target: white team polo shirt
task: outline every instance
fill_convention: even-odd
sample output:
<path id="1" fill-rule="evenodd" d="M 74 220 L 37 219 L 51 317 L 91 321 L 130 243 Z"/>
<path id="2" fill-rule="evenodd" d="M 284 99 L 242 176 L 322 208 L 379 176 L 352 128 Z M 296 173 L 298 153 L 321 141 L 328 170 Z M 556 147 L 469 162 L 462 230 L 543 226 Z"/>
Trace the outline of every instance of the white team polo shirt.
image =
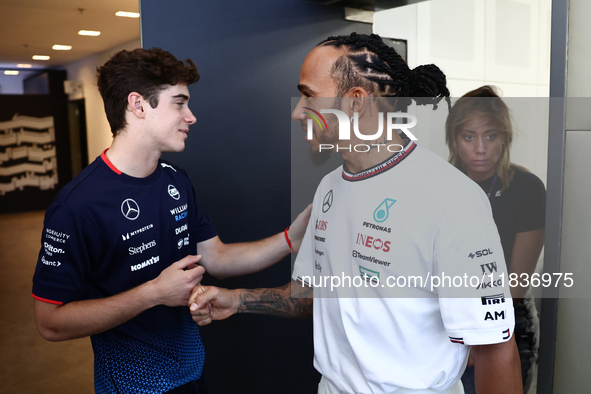
<path id="1" fill-rule="evenodd" d="M 326 176 L 316 191 L 312 215 L 294 267 L 293 279 L 314 286 L 314 364 L 317 370 L 340 390 L 349 393 L 391 393 L 400 388 L 444 390 L 454 385 L 463 374 L 470 345 L 500 343 L 509 339 L 513 334 L 514 316 L 503 252 L 488 200 L 478 185 L 437 155 L 410 142 L 404 150 L 377 166 L 357 174 L 349 173 L 341 167 Z M 437 282 L 434 278 L 450 278 L 445 287 L 430 287 Z M 470 276 L 480 279 L 478 286 L 470 287 Z M 339 277 L 341 286 L 330 289 Z M 462 288 L 459 278 L 469 285 Z M 498 280 L 504 274 L 504 284 Z"/>

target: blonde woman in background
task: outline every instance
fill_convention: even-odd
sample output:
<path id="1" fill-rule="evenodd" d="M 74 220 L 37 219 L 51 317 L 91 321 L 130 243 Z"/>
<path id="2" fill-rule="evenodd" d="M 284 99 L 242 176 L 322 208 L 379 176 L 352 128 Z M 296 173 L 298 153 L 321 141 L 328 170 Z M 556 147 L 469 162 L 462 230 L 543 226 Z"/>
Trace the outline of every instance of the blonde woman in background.
<path id="1" fill-rule="evenodd" d="M 545 201 L 545 189 L 541 180 L 526 169 L 510 162 L 510 150 L 513 137 L 513 131 L 509 109 L 492 86 L 483 86 L 475 90 L 469 92 L 456 101 L 446 122 L 446 142 L 450 151 L 449 161 L 474 181 L 480 185 L 490 200 L 494 219 L 499 232 L 509 274 L 525 275 L 519 277 L 530 279 L 535 269 L 544 241 Z M 515 309 L 515 328 L 514 337 L 517 343 L 520 355 L 524 393 L 528 392 L 532 382 L 534 369 L 537 360 L 539 341 L 539 322 L 534 300 L 528 292 L 528 287 L 511 287 L 511 293 Z M 466 393 L 475 393 L 474 382 L 474 368 L 469 366 L 462 378 Z M 492 265 L 483 267 L 483 274 L 489 274 L 488 270 L 495 269 Z"/>

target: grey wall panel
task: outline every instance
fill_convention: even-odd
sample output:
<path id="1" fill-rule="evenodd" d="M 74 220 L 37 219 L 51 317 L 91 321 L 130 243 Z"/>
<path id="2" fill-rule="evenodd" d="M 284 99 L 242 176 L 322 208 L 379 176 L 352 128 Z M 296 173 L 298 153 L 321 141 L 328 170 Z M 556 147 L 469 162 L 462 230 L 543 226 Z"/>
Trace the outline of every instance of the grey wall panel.
<path id="1" fill-rule="evenodd" d="M 561 273 L 573 273 L 574 285 L 580 289 L 589 289 L 591 285 L 591 223 L 591 209 L 589 209 L 589 198 L 591 194 L 591 162 L 588 157 L 591 146 L 591 131 L 568 131 L 566 136 L 563 221 L 562 234 Z M 559 302 L 556 342 L 556 355 L 554 375 L 554 393 L 581 393 L 588 392 L 591 385 L 591 374 L 589 374 L 589 354 L 591 354 L 591 343 L 589 331 L 591 324 L 591 298 L 561 298 Z"/>

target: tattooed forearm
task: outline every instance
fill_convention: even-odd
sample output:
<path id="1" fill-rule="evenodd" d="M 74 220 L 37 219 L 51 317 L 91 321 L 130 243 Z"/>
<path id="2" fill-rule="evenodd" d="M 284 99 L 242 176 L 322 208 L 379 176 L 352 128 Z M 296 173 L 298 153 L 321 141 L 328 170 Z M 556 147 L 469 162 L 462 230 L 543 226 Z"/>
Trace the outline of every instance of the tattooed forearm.
<path id="1" fill-rule="evenodd" d="M 270 289 L 246 289 L 241 292 L 240 297 L 240 301 L 237 313 L 255 313 L 279 316 L 289 318 L 307 318 L 312 316 L 312 288 L 306 288 L 300 289 L 301 285 L 297 283 L 293 285 L 298 287 L 298 292 L 297 297 L 303 298 L 292 298 L 291 289 L 291 282 L 281 287 Z"/>

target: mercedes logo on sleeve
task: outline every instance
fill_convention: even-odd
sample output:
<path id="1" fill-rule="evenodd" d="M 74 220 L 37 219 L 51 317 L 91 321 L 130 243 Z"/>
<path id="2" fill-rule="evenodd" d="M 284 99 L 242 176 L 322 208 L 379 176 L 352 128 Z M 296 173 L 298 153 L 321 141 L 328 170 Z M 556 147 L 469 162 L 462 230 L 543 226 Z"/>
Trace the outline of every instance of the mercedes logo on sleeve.
<path id="1" fill-rule="evenodd" d="M 134 220 L 138 218 L 140 213 L 139 205 L 133 200 L 133 199 L 129 198 L 125 200 L 124 200 L 121 206 L 121 211 L 124 216 L 128 219 L 130 220 Z"/>
<path id="2" fill-rule="evenodd" d="M 169 184 L 168 187 L 168 192 L 171 197 L 176 200 L 179 200 L 180 198 L 180 193 L 177 188 L 173 185 Z"/>
<path id="3" fill-rule="evenodd" d="M 333 203 L 333 192 L 331 189 L 325 196 L 323 202 L 322 209 L 323 213 L 326 213 L 331 207 Z"/>

